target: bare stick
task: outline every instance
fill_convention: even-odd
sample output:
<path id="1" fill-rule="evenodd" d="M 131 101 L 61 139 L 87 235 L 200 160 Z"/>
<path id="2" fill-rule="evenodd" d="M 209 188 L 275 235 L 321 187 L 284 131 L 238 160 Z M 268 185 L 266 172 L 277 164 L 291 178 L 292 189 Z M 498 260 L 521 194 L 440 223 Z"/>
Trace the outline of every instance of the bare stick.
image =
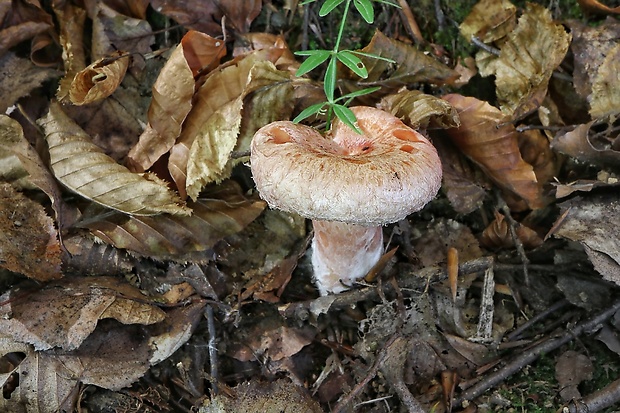
<path id="1" fill-rule="evenodd" d="M 452 404 L 454 406 L 460 406 L 465 400 L 472 400 L 479 396 L 489 389 L 497 385 L 524 367 L 530 364 L 543 354 L 546 354 L 569 342 L 580 335 L 596 328 L 598 324 L 603 322 L 615 314 L 620 308 L 620 301 L 617 301 L 613 306 L 586 321 L 579 324 L 574 328 L 557 337 L 551 338 L 529 349 L 501 368 L 488 375 L 480 381 L 463 392 Z"/>
<path id="2" fill-rule="evenodd" d="M 216 333 L 215 326 L 213 309 L 211 305 L 207 305 L 205 309 L 205 314 L 207 319 L 208 339 L 208 347 L 210 362 L 210 375 L 212 379 L 212 392 L 213 396 L 218 395 L 218 383 L 219 379 L 218 362 L 218 358 L 216 344 Z"/>
<path id="3" fill-rule="evenodd" d="M 616 405 L 620 400 L 620 378 L 608 385 L 604 388 L 591 394 L 580 400 L 573 400 L 560 411 L 563 413 L 595 413 L 609 407 Z"/>

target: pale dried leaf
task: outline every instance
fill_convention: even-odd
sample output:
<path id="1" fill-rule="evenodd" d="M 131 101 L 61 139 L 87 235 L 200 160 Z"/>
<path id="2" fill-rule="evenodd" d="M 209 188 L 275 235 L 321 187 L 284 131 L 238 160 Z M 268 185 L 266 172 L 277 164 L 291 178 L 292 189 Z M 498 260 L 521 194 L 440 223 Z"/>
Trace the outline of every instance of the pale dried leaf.
<path id="1" fill-rule="evenodd" d="M 99 319 L 111 317 L 127 323 L 151 324 L 163 320 L 165 316 L 162 310 L 149 303 L 147 298 L 140 291 L 116 278 L 108 277 L 90 277 L 84 278 L 63 279 L 38 290 L 12 289 L 0 297 L 0 302 L 7 302 L 0 309 L 0 328 L 6 333 L 11 335 L 15 340 L 31 344 L 38 350 L 47 350 L 57 346 L 67 351 L 78 348 L 87 337 L 94 331 Z"/>
<path id="2" fill-rule="evenodd" d="M 472 9 L 470 13 L 461 24 L 459 28 L 462 36 L 469 42 L 474 35 L 482 41 L 486 43 L 490 43 L 504 37 L 514 29 L 516 25 L 516 8 L 509 0 L 480 0 Z"/>
<path id="3" fill-rule="evenodd" d="M 283 50 L 281 56 L 273 62 L 278 70 L 287 70 L 294 74 L 297 70 L 300 64 L 291 51 L 286 41 L 282 35 L 277 35 L 269 33 L 259 32 L 251 32 L 253 33 L 240 34 L 235 44 L 233 55 L 235 57 L 248 54 L 256 50 L 275 49 Z"/>
<path id="4" fill-rule="evenodd" d="M 602 118 L 610 116 L 617 116 L 620 112 L 620 88 L 617 86 L 620 85 L 620 42 L 609 51 L 599 68 L 597 74 L 593 79 L 592 88 L 592 93 L 588 99 L 590 106 L 590 113 L 593 118 Z"/>
<path id="5" fill-rule="evenodd" d="M 111 95 L 115 91 L 122 81 L 129 64 L 129 56 L 119 52 L 116 56 L 112 56 L 100 59 L 79 72 L 75 76 L 72 82 L 69 92 L 69 97 L 72 104 L 79 105 L 83 105 L 95 102 L 103 99 Z"/>
<path id="6" fill-rule="evenodd" d="M 94 235 L 117 248 L 126 249 L 139 254 L 161 260 L 168 259 L 181 261 L 194 260 L 206 261 L 212 254 L 205 253 L 218 241 L 227 236 L 240 231 L 260 214 L 266 205 L 263 201 L 247 198 L 241 192 L 241 188 L 230 180 L 227 184 L 223 184 L 206 193 L 204 197 L 187 205 L 192 208 L 193 213 L 190 217 L 174 216 L 140 217 L 129 217 L 120 214 L 108 215 L 99 219 L 94 218 L 78 225 L 90 229 Z"/>
<path id="7" fill-rule="evenodd" d="M 589 131 L 595 121 L 580 125 L 571 131 L 557 135 L 551 143 L 551 148 L 556 151 L 573 157 L 581 161 L 608 168 L 616 168 L 620 161 L 620 152 L 609 147 L 609 143 L 604 140 L 600 141 L 596 141 L 590 138 Z"/>
<path id="8" fill-rule="evenodd" d="M 68 98 L 74 76 L 86 66 L 86 56 L 83 48 L 84 42 L 83 40 L 84 24 L 86 17 L 86 11 L 67 2 L 62 9 L 58 8 L 54 8 L 60 28 L 60 42 L 63 49 L 63 57 L 65 76 L 60 80 L 57 92 L 55 97 L 61 102 Z"/>
<path id="9" fill-rule="evenodd" d="M 61 278 L 61 248 L 58 238 L 58 233 L 51 218 L 46 213 L 42 205 L 27 198 L 22 194 L 14 190 L 9 183 L 0 183 L 0 267 L 19 273 L 39 281 L 47 281 Z"/>
<path id="10" fill-rule="evenodd" d="M 44 128 L 49 147 L 51 167 L 57 179 L 67 187 L 80 195 L 104 206 L 134 215 L 153 215 L 162 213 L 189 214 L 189 210 L 183 205 L 177 195 L 171 191 L 163 181 L 154 176 L 142 176 L 131 172 L 126 168 L 118 164 L 98 147 L 92 143 L 89 136 L 63 112 L 58 103 L 51 103 L 49 113 L 38 122 Z"/>
<path id="11" fill-rule="evenodd" d="M 465 97 L 461 95 L 451 94 L 443 97 L 457 109 L 461 122 L 461 127 L 447 130 L 448 134 L 461 151 L 480 167 L 487 175 L 493 181 L 503 189 L 523 199 L 531 209 L 535 209 L 544 206 L 545 202 L 542 191 L 532 166 L 526 163 L 521 156 L 518 143 L 519 134 L 513 125 L 505 122 L 505 115 L 499 110 L 485 102 L 472 97 Z"/>
<path id="12" fill-rule="evenodd" d="M 456 110 L 446 101 L 431 95 L 428 95 L 416 90 L 409 90 L 405 89 L 396 93 L 383 97 L 378 107 L 391 113 L 401 119 L 410 126 L 415 129 L 427 129 L 429 126 L 437 128 L 444 128 L 457 127 L 461 124 Z"/>
<path id="13" fill-rule="evenodd" d="M 579 242 L 590 249 L 595 254 L 599 254 L 606 258 L 604 267 L 595 265 L 595 269 L 606 279 L 620 285 L 620 228 L 616 225 L 610 225 L 611 222 L 617 222 L 617 218 L 620 214 L 620 200 L 614 195 L 608 196 L 598 196 L 585 199 L 578 197 L 560 204 L 562 214 L 570 209 L 567 215 L 563 219 L 560 226 L 554 235 Z"/>
<path id="14" fill-rule="evenodd" d="M 519 19 L 517 28 L 508 35 L 505 42 L 501 45 L 499 58 L 489 57 L 487 52 L 481 51 L 477 57 L 477 61 L 481 76 L 495 75 L 496 79 L 497 96 L 502 110 L 505 114 L 517 119 L 534 110 L 541 104 L 546 94 L 548 83 L 553 71 L 561 62 L 567 52 L 571 37 L 561 25 L 553 22 L 550 11 L 544 7 L 533 3 L 528 3 L 525 12 Z"/>

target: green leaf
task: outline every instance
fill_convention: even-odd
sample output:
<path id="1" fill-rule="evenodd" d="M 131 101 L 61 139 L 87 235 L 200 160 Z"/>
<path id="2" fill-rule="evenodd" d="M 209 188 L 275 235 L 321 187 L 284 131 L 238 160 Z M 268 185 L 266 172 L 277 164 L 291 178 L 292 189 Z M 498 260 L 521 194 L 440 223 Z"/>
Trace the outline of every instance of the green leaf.
<path id="1" fill-rule="evenodd" d="M 392 59 L 381 56 L 375 54 L 362 52 L 358 51 L 351 51 L 353 54 L 375 59 L 385 61 L 392 64 L 396 63 L 396 61 Z"/>
<path id="2" fill-rule="evenodd" d="M 346 0 L 326 0 L 324 4 L 322 6 L 319 11 L 319 16 L 322 17 L 326 16 L 328 14 L 334 9 L 344 2 Z"/>
<path id="3" fill-rule="evenodd" d="M 370 0 L 354 0 L 354 5 L 357 10 L 364 19 L 368 24 L 372 24 L 374 21 L 374 9 L 372 4 Z"/>
<path id="4" fill-rule="evenodd" d="M 346 124 L 354 130 L 359 134 L 362 134 L 362 132 L 356 124 L 357 120 L 355 115 L 352 110 L 343 105 L 333 104 L 332 107 L 335 114 L 342 122 Z"/>
<path id="5" fill-rule="evenodd" d="M 305 109 L 294 118 L 293 121 L 294 123 L 298 123 L 307 118 L 315 114 L 320 112 L 327 103 L 328 102 L 322 102 L 310 106 Z"/>
<path id="6" fill-rule="evenodd" d="M 323 50 L 316 50 L 312 51 L 295 52 L 295 54 L 308 56 L 308 58 L 301 64 L 296 73 L 296 76 L 301 76 L 309 72 L 326 61 L 332 53 L 331 51 Z"/>
<path id="7" fill-rule="evenodd" d="M 337 59 L 333 56 L 328 64 L 324 79 L 324 90 L 327 97 L 328 102 L 334 102 L 334 92 L 336 88 L 337 78 Z"/>
<path id="8" fill-rule="evenodd" d="M 344 50 L 337 53 L 336 56 L 341 62 L 356 74 L 360 77 L 364 79 L 368 77 L 368 72 L 361 59 L 354 55 L 351 51 Z"/>

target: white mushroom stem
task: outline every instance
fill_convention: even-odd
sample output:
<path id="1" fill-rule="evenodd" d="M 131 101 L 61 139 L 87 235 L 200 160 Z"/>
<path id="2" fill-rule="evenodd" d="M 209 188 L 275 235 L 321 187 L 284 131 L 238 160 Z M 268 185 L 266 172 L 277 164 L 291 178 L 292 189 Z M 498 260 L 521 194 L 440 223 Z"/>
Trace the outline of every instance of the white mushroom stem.
<path id="1" fill-rule="evenodd" d="M 347 290 L 358 280 L 362 279 L 373 267 L 379 260 L 383 253 L 383 234 L 381 226 L 368 227 L 340 222 L 313 220 L 314 236 L 312 243 L 312 262 L 315 281 L 321 295 L 326 295 L 330 293 L 337 293 Z"/>

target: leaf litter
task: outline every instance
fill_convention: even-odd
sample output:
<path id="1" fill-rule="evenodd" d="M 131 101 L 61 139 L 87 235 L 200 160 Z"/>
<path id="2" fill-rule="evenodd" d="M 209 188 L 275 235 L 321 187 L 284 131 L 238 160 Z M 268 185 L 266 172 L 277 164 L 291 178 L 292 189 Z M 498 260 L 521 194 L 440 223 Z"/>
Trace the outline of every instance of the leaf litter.
<path id="1" fill-rule="evenodd" d="M 583 11 L 567 19 L 565 5 L 549 9 L 532 3 L 520 8 L 505 0 L 482 0 L 466 12 L 446 3 L 430 10 L 402 2 L 406 24 L 396 9 L 376 7 L 376 31 L 345 36 L 370 73 L 364 81 L 345 73 L 337 84 L 342 94 L 380 85 L 381 89 L 352 103 L 382 107 L 429 136 L 437 148 L 444 167 L 443 192 L 421 212 L 384 229 L 389 245 L 380 270 L 358 287 L 339 295 L 316 297 L 307 250 L 312 235 L 301 217 L 267 209 L 253 189 L 247 156 L 253 132 L 272 121 L 288 119 L 325 99 L 320 76 L 295 76 L 300 63 L 291 51 L 309 47 L 308 34 L 325 44 L 332 22 L 319 18 L 317 4 L 228 0 L 217 2 L 92 2 L 40 6 L 33 1 L 0 3 L 1 178 L 0 285 L 0 380 L 3 390 L 0 411 L 101 411 L 101 403 L 157 411 L 463 411 L 517 408 L 513 381 L 519 370 L 533 372 L 542 353 L 552 358 L 555 372 L 542 379 L 553 394 L 527 396 L 525 409 L 574 409 L 585 404 L 592 412 L 617 403 L 617 382 L 592 387 L 603 369 L 619 369 L 618 363 L 596 366 L 610 354 L 618 355 L 618 237 L 616 232 L 618 169 L 618 39 L 616 19 L 600 17 L 618 12 L 597 2 L 578 2 Z M 427 23 L 422 38 L 406 34 L 416 21 Z M 460 28 L 446 27 L 445 14 Z M 579 335 L 583 349 L 569 345 Z M 325 123 L 324 113 L 307 122 Z M 449 43 L 441 36 L 454 28 Z"/>

